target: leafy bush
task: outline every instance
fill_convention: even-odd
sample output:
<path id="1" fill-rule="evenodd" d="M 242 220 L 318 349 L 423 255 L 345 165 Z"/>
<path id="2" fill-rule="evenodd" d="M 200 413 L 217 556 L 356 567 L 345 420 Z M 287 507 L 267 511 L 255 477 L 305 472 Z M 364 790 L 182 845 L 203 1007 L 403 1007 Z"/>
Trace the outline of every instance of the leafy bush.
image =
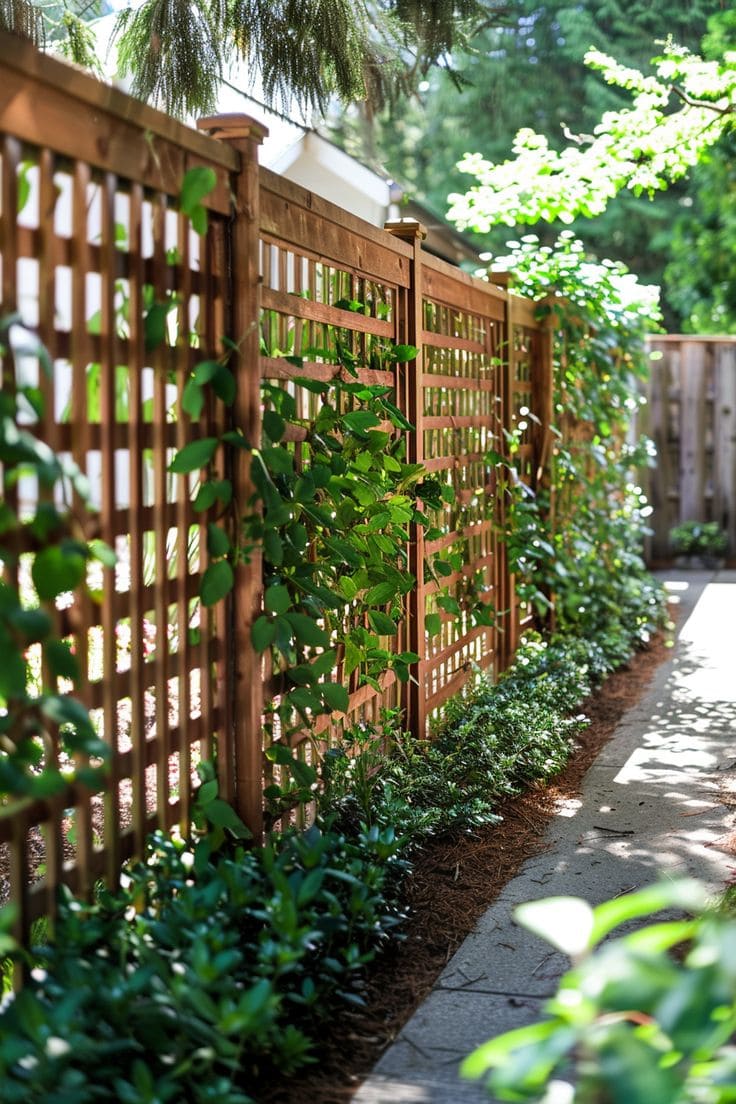
<path id="1" fill-rule="evenodd" d="M 676 555 L 693 556 L 718 557 L 725 555 L 728 545 L 728 536 L 716 522 L 708 522 L 686 521 L 670 530 L 670 541 L 673 551 Z"/>
<path id="2" fill-rule="evenodd" d="M 159 834 L 153 837 L 148 861 L 132 868 L 120 893 L 103 892 L 95 905 L 86 906 L 68 896 L 61 910 L 53 942 L 37 951 L 37 966 L 23 992 L 6 1002 L 0 1018 L 0 1081 L 3 1102 L 59 1104 L 115 1099 L 131 1104 L 158 1101 L 187 1101 L 243 1104 L 251 1099 L 246 1086 L 274 1069 L 287 1073 L 310 1061 L 322 1024 L 343 1003 L 357 1001 L 356 978 L 401 918 L 393 888 L 402 866 L 393 832 L 376 828 L 350 841 L 327 827 L 290 835 L 261 849 L 213 852 L 205 839 L 193 851 Z"/>
<path id="3" fill-rule="evenodd" d="M 614 664 L 596 643 L 559 637 L 549 643 L 531 634 L 518 650 L 514 664 L 494 686 L 485 676 L 447 706 L 440 728 L 432 740 L 418 740 L 401 731 L 397 714 L 387 714 L 381 727 L 366 726 L 352 730 L 343 746 L 328 753 L 322 806 L 337 813 L 340 823 L 348 829 L 363 825 L 393 825 L 397 833 L 416 843 L 431 834 L 498 821 L 498 803 L 531 781 L 550 778 L 565 765 L 576 733 L 587 723 L 582 715 L 571 716 Z M 391 755 L 386 755 L 386 741 L 391 743 Z"/>
<path id="4" fill-rule="evenodd" d="M 708 909 L 705 888 L 694 881 L 663 883 L 607 902 L 594 909 L 578 898 L 563 897 L 528 903 L 517 910 L 518 921 L 572 958 L 573 966 L 546 1007 L 548 1019 L 507 1033 L 478 1048 L 462 1065 L 464 1077 L 485 1079 L 491 1094 L 505 1101 L 547 1101 L 547 1087 L 555 1083 L 557 1099 L 584 1104 L 724 1104 L 736 1099 L 736 1054 L 732 1042 L 736 1026 L 736 921 L 727 912 Z M 648 916 L 668 908 L 691 911 L 695 917 L 661 921 L 614 940 L 605 940 L 623 922 Z"/>

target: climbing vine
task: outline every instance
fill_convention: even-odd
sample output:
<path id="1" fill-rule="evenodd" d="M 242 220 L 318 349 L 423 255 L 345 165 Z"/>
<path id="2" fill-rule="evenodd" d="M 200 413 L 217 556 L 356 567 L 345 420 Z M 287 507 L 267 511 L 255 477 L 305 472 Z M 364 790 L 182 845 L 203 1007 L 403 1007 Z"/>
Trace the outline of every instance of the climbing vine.
<path id="1" fill-rule="evenodd" d="M 66 592 L 84 591 L 95 600 L 87 567 L 93 559 L 109 567 L 116 556 L 101 540 L 86 541 L 80 524 L 69 507 L 72 492 L 86 503 L 88 489 L 86 479 L 71 459 L 55 453 L 35 431 L 44 409 L 44 396 L 28 367 L 33 364 L 50 379 L 53 366 L 41 344 L 24 329 L 18 314 L 0 318 L 0 359 L 3 365 L 3 386 L 0 390 L 0 462 L 3 478 L 3 497 L 0 503 L 0 655 L 0 803 L 5 795 L 42 799 L 58 792 L 75 776 L 99 790 L 109 749 L 98 737 L 87 710 L 72 692 L 61 692 L 60 681 L 73 690 L 80 682 L 80 667 L 63 626 L 57 599 Z M 32 509 L 23 505 L 21 492 L 24 480 L 34 480 L 40 493 Z M 83 760 L 75 771 L 75 760 Z"/>
<path id="2" fill-rule="evenodd" d="M 528 234 L 497 266 L 513 273 L 517 291 L 543 302 L 538 313 L 552 316 L 555 345 L 553 448 L 548 479 L 534 493 L 518 479 L 511 487 L 505 539 L 517 577 L 517 593 L 558 630 L 602 639 L 607 634 L 618 637 L 623 659 L 630 646 L 629 632 L 623 632 L 622 614 L 634 636 L 644 643 L 662 616 L 662 597 L 642 562 L 643 543 L 651 510 L 638 480 L 653 461 L 651 443 L 636 436 L 635 416 L 643 401 L 637 387 L 648 371 L 645 335 L 658 327 L 656 289 L 641 287 L 622 265 L 592 263 L 572 233 L 564 231 L 554 247 L 541 247 L 537 237 Z"/>

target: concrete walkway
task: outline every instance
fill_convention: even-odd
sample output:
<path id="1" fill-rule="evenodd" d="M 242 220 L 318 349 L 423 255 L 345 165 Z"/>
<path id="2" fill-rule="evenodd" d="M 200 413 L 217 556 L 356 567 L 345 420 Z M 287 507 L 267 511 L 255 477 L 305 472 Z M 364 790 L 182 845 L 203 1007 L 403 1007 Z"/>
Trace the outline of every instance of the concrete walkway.
<path id="1" fill-rule="evenodd" d="M 559 894 L 579 895 L 594 904 L 659 879 L 693 874 L 718 889 L 734 876 L 736 865 L 736 571 L 663 576 L 671 596 L 680 606 L 678 640 L 669 659 L 657 669 L 653 683 L 638 704 L 626 713 L 613 737 L 588 772 L 580 799 L 568 802 L 548 828 L 546 851 L 527 862 L 481 919 L 450 962 L 433 989 L 353 1099 L 355 1104 L 489 1104 L 480 1085 L 459 1081 L 457 1063 L 476 1046 L 496 1034 L 537 1019 L 568 963 L 564 956 L 514 924 L 511 912 L 522 901 Z"/>

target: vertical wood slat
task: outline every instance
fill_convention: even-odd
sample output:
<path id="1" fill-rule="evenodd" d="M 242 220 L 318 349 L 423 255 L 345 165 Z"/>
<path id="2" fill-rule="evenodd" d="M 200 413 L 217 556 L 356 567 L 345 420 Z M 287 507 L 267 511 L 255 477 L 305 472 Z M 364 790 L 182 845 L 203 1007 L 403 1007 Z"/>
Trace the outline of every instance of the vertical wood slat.
<path id="1" fill-rule="evenodd" d="M 53 363 L 56 352 L 55 311 L 54 216 L 56 201 L 54 178 L 55 158 L 49 149 L 41 149 L 39 156 L 39 219 L 38 286 L 39 338 Z M 44 825 L 46 910 L 52 924 L 56 914 L 57 888 L 61 879 L 63 859 L 61 812 L 55 809 Z M 43 426 L 43 439 L 53 448 L 57 448 L 54 378 L 38 363 L 38 384 L 44 403 Z M 58 726 L 49 726 L 48 767 L 59 770 L 59 739 Z M 49 686 L 55 693 L 58 689 L 58 680 L 54 678 L 44 653 L 42 665 L 44 685 Z M 50 501 L 54 498 L 52 488 L 40 486 L 38 490 L 39 501 Z M 59 615 L 53 609 L 52 614 L 55 631 L 59 628 Z"/>
<path id="2" fill-rule="evenodd" d="M 508 552 L 505 542 L 501 541 L 499 562 L 501 603 L 501 626 L 502 668 L 508 666 L 518 645 L 519 635 L 519 606 L 516 592 L 515 577 L 511 571 Z M 513 313 L 514 301 L 512 295 L 506 295 L 502 343 L 503 351 L 502 357 L 501 414 L 503 430 L 511 430 L 513 423 L 513 386 L 516 375 L 516 356 Z M 508 502 L 499 496 L 499 524 L 502 532 L 506 531 Z M 507 439 L 505 431 L 498 448 L 507 461 L 511 461 Z"/>
<path id="3" fill-rule="evenodd" d="M 715 521 L 722 526 L 728 537 L 730 553 L 736 555 L 736 345 L 715 344 L 714 353 L 714 483 L 713 516 Z"/>
<path id="4" fill-rule="evenodd" d="M 166 581 L 169 571 L 167 545 L 169 528 L 164 522 L 155 526 L 154 541 L 155 582 L 154 587 L 154 606 L 156 633 L 154 664 L 155 680 L 156 802 L 157 818 L 160 824 L 165 825 L 168 812 L 168 755 L 169 709 L 168 679 L 169 667 L 169 639 L 167 593 Z M 166 441 L 168 344 L 165 337 L 164 343 L 149 351 L 149 356 L 153 369 L 154 509 L 164 511 L 168 496 L 167 451 Z M 153 200 L 153 258 L 154 288 L 159 292 L 165 286 L 166 264 L 166 229 L 167 197 L 160 192 Z"/>
<path id="5" fill-rule="evenodd" d="M 132 769 L 132 819 L 136 855 L 143 855 L 148 830 L 146 791 L 146 727 L 145 716 L 146 678 L 143 649 L 145 611 L 142 596 L 144 584 L 144 531 L 141 518 L 144 504 L 143 453 L 143 400 L 142 375 L 145 362 L 144 328 L 142 323 L 144 271 L 143 252 L 143 188 L 134 183 L 129 194 L 128 248 L 130 263 L 128 283 L 130 325 L 129 330 L 128 382 L 129 520 L 130 665 L 130 674 Z"/>
<path id="6" fill-rule="evenodd" d="M 213 739 L 215 735 L 213 716 L 214 696 L 215 692 L 212 653 L 211 613 L 198 601 L 199 630 L 200 636 L 198 647 L 200 714 L 202 737 L 199 750 L 201 758 L 210 761 L 214 756 Z M 212 230 L 201 243 L 201 268 L 204 290 L 200 305 L 200 323 L 201 337 L 205 348 L 214 348 L 216 329 L 215 306 L 211 292 L 214 283 L 217 266 Z M 206 567 L 207 517 L 202 513 L 198 531 L 198 569 L 201 575 Z M 200 420 L 199 432 L 203 437 L 208 435 L 211 425 L 212 396 L 208 394 Z M 225 770 L 218 757 L 220 792 L 225 800 L 231 800 Z M 223 750 L 223 758 L 227 761 L 226 746 Z"/>
<path id="7" fill-rule="evenodd" d="M 236 397 L 232 412 L 234 425 L 241 429 L 250 443 L 261 442 L 260 353 L 259 323 L 260 311 L 259 254 L 260 226 L 258 148 L 269 131 L 246 116 L 227 115 L 201 119 L 197 126 L 231 145 L 241 156 L 240 170 L 233 182 L 235 214 L 231 230 L 229 261 L 229 337 L 237 343 L 238 353 L 234 363 L 237 384 Z M 257 840 L 263 833 L 262 662 L 252 645 L 250 628 L 261 609 L 261 554 L 254 550 L 249 565 L 236 564 L 234 586 L 230 602 L 231 615 L 229 647 L 231 659 L 226 718 L 226 739 L 232 742 L 226 758 L 234 764 L 236 809 Z M 250 456 L 239 449 L 233 463 L 234 490 L 238 501 L 245 503 L 251 496 Z"/>
<path id="8" fill-rule="evenodd" d="M 657 460 L 656 467 L 650 472 L 648 497 L 653 510 L 652 556 L 656 559 L 666 558 L 669 552 L 668 522 L 670 509 L 669 494 L 672 487 L 672 477 L 670 463 L 670 448 L 668 436 L 668 414 L 667 403 L 669 375 L 669 364 L 665 358 L 651 362 L 649 389 L 649 434 L 656 448 Z"/>
<path id="9" fill-rule="evenodd" d="M 417 348 L 417 358 L 403 367 L 407 381 L 406 394 L 408 409 L 402 411 L 414 428 L 408 435 L 407 461 L 411 464 L 422 464 L 424 460 L 424 398 L 423 305 L 421 244 L 427 233 L 426 228 L 419 222 L 412 220 L 387 221 L 385 228 L 394 236 L 410 243 L 414 250 L 410 263 L 410 276 L 408 290 L 405 297 L 405 312 L 400 340 Z M 407 601 L 407 641 L 409 650 L 419 656 L 413 678 L 404 686 L 405 704 L 405 726 L 417 739 L 425 739 L 427 734 L 427 709 L 426 705 L 427 653 L 425 625 L 426 591 L 424 580 L 424 529 L 412 522 L 409 552 L 409 568 L 416 581 Z"/>
<path id="10" fill-rule="evenodd" d="M 703 342 L 683 341 L 681 360 L 680 397 L 681 434 L 680 441 L 680 520 L 705 520 L 705 346 Z"/>
<path id="11" fill-rule="evenodd" d="M 216 758 L 221 795 L 230 803 L 234 803 L 236 781 L 227 737 L 226 704 L 230 697 L 230 602 L 222 601 L 207 611 L 209 648 L 213 653 L 219 640 L 220 646 L 216 655 L 212 655 L 209 667 L 211 675 L 209 699 L 211 742 L 217 731 L 218 741 L 217 751 L 211 743 L 210 758 Z M 230 336 L 229 305 L 228 293 L 223 288 L 223 275 L 228 272 L 229 256 L 229 227 L 220 221 L 211 228 L 207 238 L 209 271 L 207 348 L 224 352 L 223 339 Z M 212 430 L 219 438 L 231 427 L 231 410 L 218 400 L 214 405 L 211 421 Z M 229 459 L 222 447 L 215 458 L 219 477 L 226 478 Z M 221 719 L 215 722 L 215 710 Z"/>
<path id="12" fill-rule="evenodd" d="M 91 174 L 88 165 L 79 161 L 74 164 L 72 179 L 71 218 L 72 267 L 71 280 L 71 341 L 72 387 L 71 397 L 72 449 L 73 458 L 81 472 L 86 472 L 89 447 L 88 392 L 86 349 L 86 274 L 91 266 L 87 227 L 88 194 Z M 79 893 L 85 899 L 91 899 L 93 888 L 91 872 L 93 843 L 92 812 L 90 796 L 86 793 L 79 797 L 75 808 L 76 864 L 79 870 Z M 89 643 L 90 599 L 83 594 L 77 596 L 79 626 L 76 635 L 76 648 L 82 683 L 87 681 L 89 674 Z M 81 497 L 75 490 L 72 501 L 73 509 L 83 517 L 84 505 Z M 77 765 L 84 765 L 84 760 L 80 758 Z"/>
<path id="13" fill-rule="evenodd" d="M 103 633 L 103 715 L 104 737 L 111 750 L 108 783 L 104 796 L 106 865 L 108 885 L 116 886 L 120 865 L 120 814 L 118 724 L 114 673 L 117 668 L 117 643 L 115 601 L 115 572 L 107 568 L 102 603 Z M 99 187 L 101 236 L 100 262 L 101 298 L 100 422 L 104 426 L 113 427 L 116 420 L 116 361 L 115 272 L 115 201 L 116 177 L 106 172 Z M 101 520 L 103 540 L 114 549 L 116 542 L 115 520 L 116 495 L 115 451 L 112 434 L 102 441 L 102 503 Z"/>
<path id="14" fill-rule="evenodd" d="M 190 826 L 191 792 L 191 755 L 190 732 L 191 701 L 189 672 L 192 658 L 192 651 L 189 639 L 189 605 L 181 596 L 177 606 L 177 669 L 179 738 L 178 759 L 179 799 L 179 827 L 185 839 Z M 179 397 L 176 431 L 177 450 L 183 448 L 190 437 L 189 419 L 180 405 L 187 376 L 187 352 L 189 345 L 189 310 L 191 290 L 189 220 L 180 214 L 178 220 L 179 251 L 182 259 L 182 277 L 178 292 L 180 296 L 178 348 L 181 354 L 183 368 L 177 374 Z M 190 509 L 190 482 L 188 474 L 180 474 L 176 480 L 176 566 L 179 595 L 185 595 L 189 570 L 188 546 Z"/>

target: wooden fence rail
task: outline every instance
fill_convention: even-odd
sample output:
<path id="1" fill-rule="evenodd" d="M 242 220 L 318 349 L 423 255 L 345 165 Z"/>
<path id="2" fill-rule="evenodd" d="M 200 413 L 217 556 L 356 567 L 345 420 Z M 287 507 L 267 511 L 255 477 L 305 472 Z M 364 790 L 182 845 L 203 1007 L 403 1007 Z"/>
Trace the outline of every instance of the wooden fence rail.
<path id="1" fill-rule="evenodd" d="M 469 276 L 423 252 L 421 225 L 402 221 L 379 230 L 257 165 L 261 126 L 240 115 L 201 120 L 199 134 L 18 41 L 0 35 L 0 248 L 3 316 L 16 310 L 42 338 L 55 367 L 39 432 L 52 447 L 73 457 L 90 479 L 96 511 L 74 503 L 87 537 L 102 537 L 118 554 L 118 567 L 94 582 L 102 601 L 81 600 L 61 615 L 85 675 L 81 694 L 111 752 L 110 784 L 104 795 L 91 795 L 80 785 L 44 802 L 0 802 L 0 869 L 3 894 L 19 904 L 18 932 L 24 939 L 34 918 L 52 912 L 60 883 L 86 895 L 100 876 L 114 883 L 122 860 L 143 852 L 145 837 L 153 827 L 189 829 L 196 762 L 216 753 L 221 791 L 256 833 L 261 829 L 264 785 L 263 708 L 279 689 L 269 662 L 253 652 L 249 628 L 262 607 L 259 557 L 237 568 L 233 596 L 210 611 L 199 605 L 207 517 L 192 511 L 193 478 L 168 473 L 173 452 L 194 438 L 220 435 L 227 426 L 222 406 L 206 405 L 196 426 L 180 414 L 182 384 L 197 361 L 221 354 L 223 336 L 237 341 L 237 400 L 227 419 L 259 440 L 262 380 L 289 389 L 306 417 L 316 400 L 294 377 L 330 378 L 337 369 L 318 354 L 295 369 L 288 350 L 321 346 L 320 336 L 335 326 L 364 350 L 373 339 L 417 346 L 417 360 L 381 375 L 414 428 L 407 436 L 407 454 L 453 487 L 456 496 L 441 521 L 444 536 L 425 547 L 417 532 L 410 553 L 417 586 L 409 597 L 397 644 L 421 656 L 408 685 L 387 674 L 377 689 L 346 679 L 351 701 L 344 716 L 316 718 L 313 733 L 295 741 L 298 754 L 310 762 L 316 754 L 314 734 L 326 745 L 355 723 L 377 720 L 383 707 L 402 707 L 407 728 L 425 736 L 431 716 L 464 685 L 474 666 L 497 673 L 508 664 L 529 612 L 518 605 L 499 533 L 505 517 L 488 448 L 505 451 L 505 431 L 522 428 L 517 462 L 531 480 L 543 462 L 551 391 L 551 342 L 531 303 Z M 423 620 L 436 610 L 437 585 L 423 574 L 425 555 L 451 546 L 463 550 L 463 567 L 445 581 L 463 611 L 459 618 L 443 612 L 441 633 L 428 639 Z M 179 206 L 184 172 L 197 165 L 213 169 L 217 185 L 204 201 L 210 217 L 206 237 L 197 237 Z M 165 342 L 149 350 L 142 318 L 153 303 L 166 306 Z M 245 454 L 228 473 L 243 499 L 249 492 L 249 462 Z M 493 625 L 473 625 L 470 602 L 491 603 L 499 613 Z M 21 486 L 19 508 L 33 510 L 34 488 Z M 363 302 L 365 314 L 343 309 L 345 297 Z M 302 463 L 307 444 L 293 443 Z M 525 418 L 536 410 L 543 424 Z"/>
<path id="2" fill-rule="evenodd" d="M 650 338 L 649 344 L 652 357 L 645 412 L 645 428 L 657 448 L 656 466 L 649 474 L 649 497 L 654 510 L 652 521 L 651 555 L 654 560 L 666 559 L 671 553 L 669 534 L 671 528 L 685 521 L 715 521 L 727 532 L 730 556 L 736 555 L 736 336 L 657 335 Z"/>

